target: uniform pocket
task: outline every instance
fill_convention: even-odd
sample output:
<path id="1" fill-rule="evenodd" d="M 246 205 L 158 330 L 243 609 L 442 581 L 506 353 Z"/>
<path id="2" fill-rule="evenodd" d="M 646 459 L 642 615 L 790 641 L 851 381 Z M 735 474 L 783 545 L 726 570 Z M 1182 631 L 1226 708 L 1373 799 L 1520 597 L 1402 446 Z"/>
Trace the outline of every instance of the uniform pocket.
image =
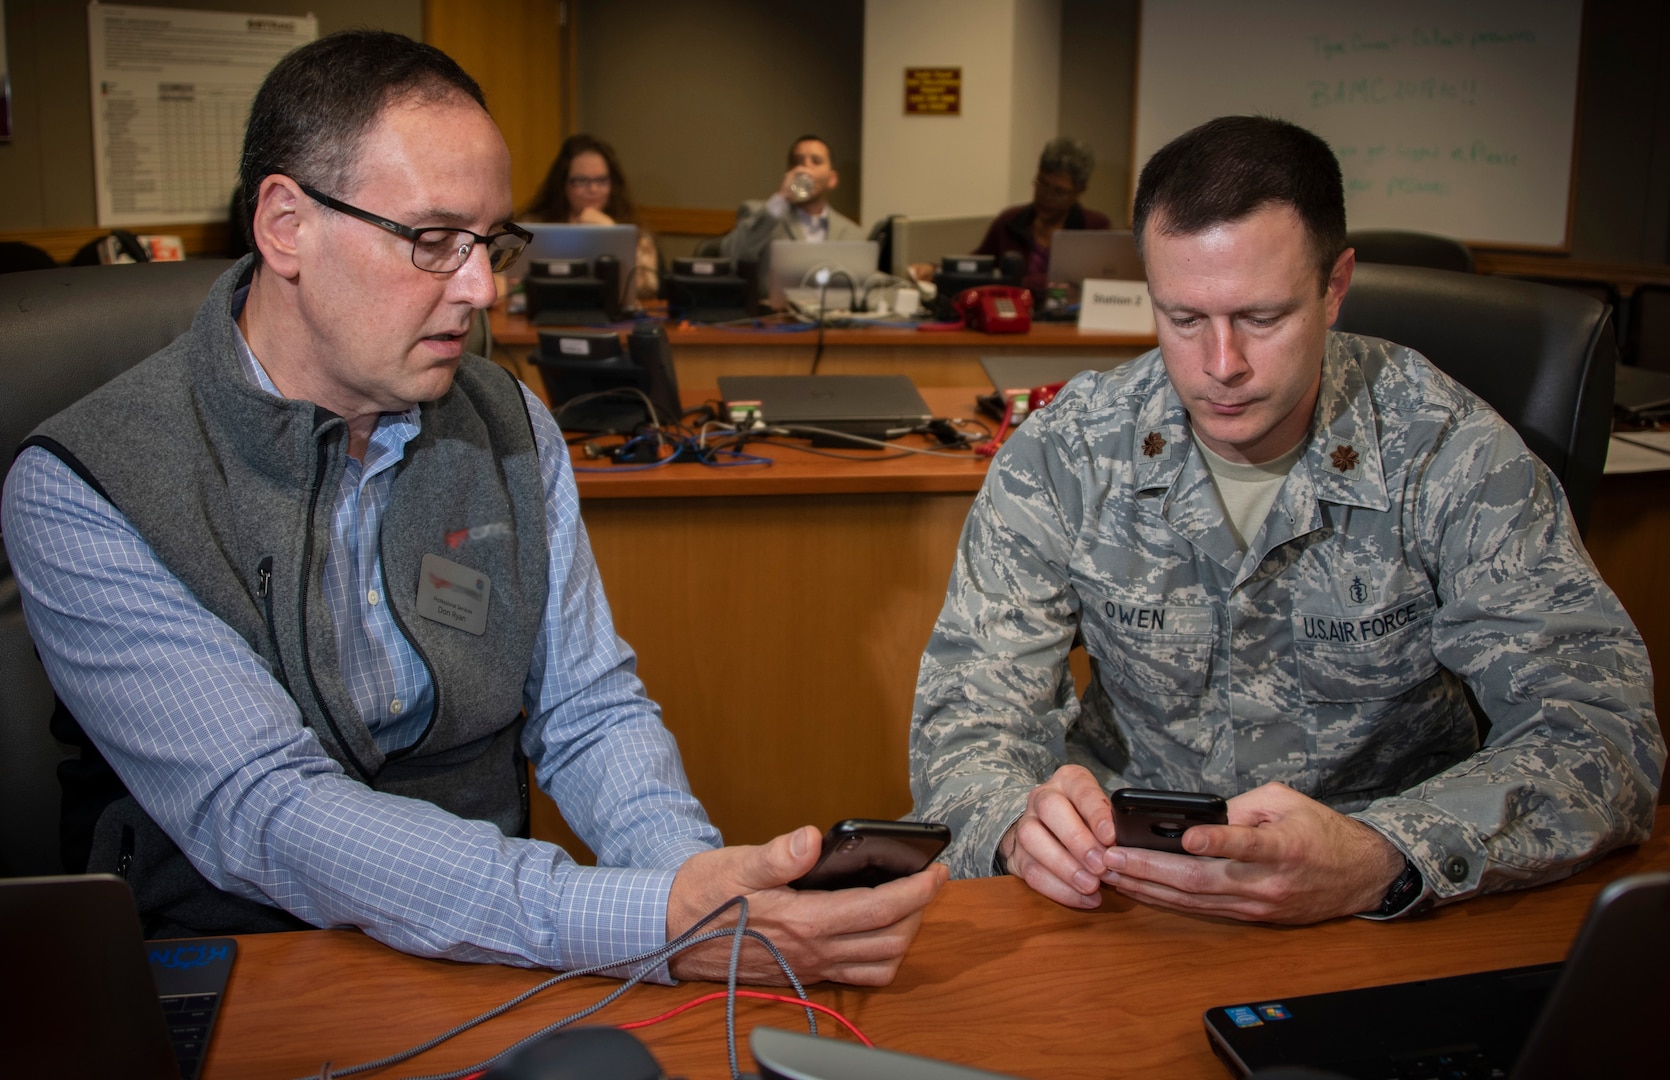
<path id="1" fill-rule="evenodd" d="M 1204 606 L 1131 603 L 1109 598 L 1086 604 L 1080 626 L 1089 647 L 1106 671 L 1133 693 L 1167 697 L 1203 695 L 1209 682 L 1216 639 L 1212 608 Z"/>
<path id="2" fill-rule="evenodd" d="M 1321 702 L 1373 701 L 1395 698 L 1429 680 L 1440 668 L 1431 650 L 1430 623 L 1436 607 L 1429 594 L 1400 601 L 1374 613 L 1350 615 L 1295 613 L 1292 618 L 1300 691 L 1307 700 Z"/>

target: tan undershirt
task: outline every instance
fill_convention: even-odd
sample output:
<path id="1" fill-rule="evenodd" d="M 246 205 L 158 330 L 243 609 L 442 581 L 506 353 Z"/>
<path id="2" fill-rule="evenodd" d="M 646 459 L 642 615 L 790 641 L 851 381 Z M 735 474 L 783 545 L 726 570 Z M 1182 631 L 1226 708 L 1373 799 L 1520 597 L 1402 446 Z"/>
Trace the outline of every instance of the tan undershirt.
<path id="1" fill-rule="evenodd" d="M 1247 537 L 1256 537 L 1288 473 L 1301 456 L 1309 434 L 1289 450 L 1268 463 L 1244 464 L 1226 460 L 1209 449 L 1195 436 L 1194 442 L 1208 468 L 1226 511 L 1229 526 L 1240 548 L 1244 551 L 1248 545 Z"/>

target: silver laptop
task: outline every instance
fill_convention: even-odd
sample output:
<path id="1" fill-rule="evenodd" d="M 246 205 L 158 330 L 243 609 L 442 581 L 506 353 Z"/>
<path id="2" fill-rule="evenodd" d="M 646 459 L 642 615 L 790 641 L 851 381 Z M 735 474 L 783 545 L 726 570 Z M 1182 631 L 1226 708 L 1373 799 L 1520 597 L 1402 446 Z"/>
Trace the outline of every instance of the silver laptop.
<path id="1" fill-rule="evenodd" d="M 630 307 L 635 294 L 635 274 L 638 230 L 635 225 L 593 225 L 546 223 L 522 223 L 522 227 L 534 235 L 519 259 L 507 272 L 507 279 L 512 287 L 520 284 L 535 262 L 544 259 L 583 259 L 593 262 L 600 254 L 614 257 L 620 267 L 621 307 Z"/>
<path id="2" fill-rule="evenodd" d="M 997 391 L 1028 389 L 1059 384 L 1086 370 L 1107 371 L 1124 361 L 1109 357 L 1083 357 L 994 355 L 980 357 L 980 364 Z"/>
<path id="3" fill-rule="evenodd" d="M 1632 417 L 1645 420 L 1661 418 L 1670 414 L 1670 373 L 1621 364 L 1616 367 L 1614 401 L 1619 410 Z"/>
<path id="4" fill-rule="evenodd" d="M 768 303 L 779 311 L 793 303 L 807 309 L 826 307 L 831 310 L 857 310 L 862 308 L 865 288 L 878 269 L 879 243 L 875 241 L 831 241 L 819 243 L 776 239 L 770 247 Z M 819 271 L 828 271 L 827 287 L 818 283 Z"/>
<path id="5" fill-rule="evenodd" d="M 846 430 L 868 430 L 910 428 L 929 422 L 934 416 L 908 375 L 790 375 L 786 376 L 720 376 L 717 386 L 725 403 L 758 402 L 761 419 L 771 427 L 796 426 L 830 427 Z"/>
<path id="6" fill-rule="evenodd" d="M 1077 230 L 1061 229 L 1056 231 L 1051 241 L 1048 280 L 1079 285 L 1086 279 L 1136 281 L 1146 281 L 1145 267 L 1137 250 L 1134 234 L 1128 230 Z"/>

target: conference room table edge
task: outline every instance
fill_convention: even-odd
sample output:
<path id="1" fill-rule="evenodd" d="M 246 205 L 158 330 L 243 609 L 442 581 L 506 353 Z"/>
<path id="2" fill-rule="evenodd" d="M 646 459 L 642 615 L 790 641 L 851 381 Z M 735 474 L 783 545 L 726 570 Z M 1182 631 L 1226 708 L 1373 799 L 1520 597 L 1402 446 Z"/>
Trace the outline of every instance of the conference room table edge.
<path id="1" fill-rule="evenodd" d="M 1416 918 L 1379 922 L 1344 917 L 1309 927 L 1285 928 L 1160 911 L 1105 891 L 1100 909 L 1082 912 L 1057 906 L 1010 877 L 950 882 L 925 913 L 920 932 L 891 986 L 874 989 L 815 984 L 809 996 L 847 1016 L 879 1046 L 1026 1078 L 1227 1076 L 1208 1048 L 1201 1017 L 1209 1007 L 1562 960 L 1596 894 L 1609 882 L 1633 874 L 1670 870 L 1670 808 L 1659 807 L 1652 839 L 1615 852 L 1561 882 L 1471 899 Z M 243 936 L 203 1075 L 204 1079 L 317 1076 L 325 1060 L 340 1070 L 427 1039 L 549 977 L 548 971 L 410 957 L 350 929 Z M 614 979 L 583 977 L 555 988 L 405 1066 L 372 1075 L 423 1075 L 464 1067 L 592 1003 L 620 985 Z M 638 1031 L 668 1075 L 700 1080 L 727 1075 L 723 1003 L 713 1002 Z M 618 1024 L 656 1016 L 721 987 L 721 983 L 638 986 L 585 1023 Z M 738 1007 L 739 1055 L 744 1071 L 751 1071 L 746 1034 L 759 1025 L 805 1031 L 804 1013 L 792 1006 L 746 1001 Z M 819 1031 L 828 1037 L 853 1038 L 825 1017 Z"/>
<path id="2" fill-rule="evenodd" d="M 826 326 L 822 332 L 825 346 L 878 346 L 967 347 L 975 350 L 992 346 L 1035 344 L 1045 347 L 1078 346 L 1101 348 L 1154 347 L 1155 334 L 1084 330 L 1069 322 L 1034 322 L 1026 333 L 990 333 L 965 328 L 925 330 L 895 326 Z M 775 326 L 800 325 L 808 329 L 796 331 L 758 327 L 730 327 L 695 324 L 666 319 L 664 311 L 654 308 L 640 313 L 638 318 L 664 322 L 671 346 L 735 346 L 775 348 L 799 344 L 814 345 L 817 332 L 812 323 L 777 322 Z M 557 330 L 563 327 L 534 325 L 525 315 L 509 313 L 503 300 L 489 309 L 489 330 L 496 344 L 514 347 L 537 346 L 540 330 Z M 610 325 L 619 331 L 631 328 L 631 318 Z M 580 327 L 591 332 L 600 327 Z"/>

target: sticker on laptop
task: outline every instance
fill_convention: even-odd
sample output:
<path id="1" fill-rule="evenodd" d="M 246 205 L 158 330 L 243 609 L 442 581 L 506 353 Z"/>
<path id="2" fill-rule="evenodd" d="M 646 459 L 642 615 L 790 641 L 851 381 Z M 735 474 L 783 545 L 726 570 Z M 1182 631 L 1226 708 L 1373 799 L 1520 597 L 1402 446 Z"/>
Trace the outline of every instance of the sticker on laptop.
<path id="1" fill-rule="evenodd" d="M 1291 1018 L 1291 1014 L 1281 1003 L 1269 1003 L 1256 1006 L 1256 1012 L 1262 1019 L 1272 1021 L 1284 1020 Z"/>
<path id="2" fill-rule="evenodd" d="M 1246 1028 L 1262 1026 L 1264 1022 L 1252 1008 L 1245 1006 L 1225 1007 L 1224 1012 L 1238 1028 Z"/>

